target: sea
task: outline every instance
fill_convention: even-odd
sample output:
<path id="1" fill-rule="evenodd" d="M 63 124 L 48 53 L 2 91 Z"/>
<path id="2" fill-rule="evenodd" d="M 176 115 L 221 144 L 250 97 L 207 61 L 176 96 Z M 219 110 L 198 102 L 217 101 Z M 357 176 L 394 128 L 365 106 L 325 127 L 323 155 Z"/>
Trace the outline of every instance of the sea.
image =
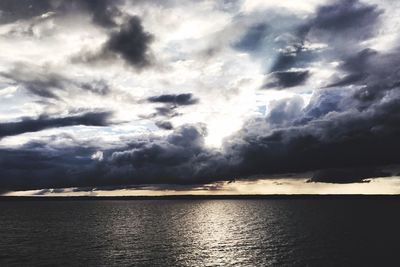
<path id="1" fill-rule="evenodd" d="M 375 197 L 360 198 L 286 199 L 201 199 L 75 200 L 14 200 L 0 201 L 0 267 L 17 266 L 400 266 L 400 200 Z"/>

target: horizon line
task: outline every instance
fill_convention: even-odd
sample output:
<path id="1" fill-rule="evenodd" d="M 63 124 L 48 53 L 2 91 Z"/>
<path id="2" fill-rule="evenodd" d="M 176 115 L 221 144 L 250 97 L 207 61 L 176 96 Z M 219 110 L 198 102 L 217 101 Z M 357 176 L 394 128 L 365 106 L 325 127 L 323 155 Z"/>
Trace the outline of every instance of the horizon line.
<path id="1" fill-rule="evenodd" d="M 0 196 L 0 201 L 15 200 L 184 200 L 219 199 L 223 200 L 236 199 L 263 199 L 267 200 L 280 199 L 284 200 L 287 199 L 299 200 L 304 199 L 366 199 L 370 198 L 377 199 L 400 199 L 400 194 L 234 194 L 212 195 L 205 195 L 188 194 L 186 195 L 153 195 L 131 196 L 31 196 Z"/>

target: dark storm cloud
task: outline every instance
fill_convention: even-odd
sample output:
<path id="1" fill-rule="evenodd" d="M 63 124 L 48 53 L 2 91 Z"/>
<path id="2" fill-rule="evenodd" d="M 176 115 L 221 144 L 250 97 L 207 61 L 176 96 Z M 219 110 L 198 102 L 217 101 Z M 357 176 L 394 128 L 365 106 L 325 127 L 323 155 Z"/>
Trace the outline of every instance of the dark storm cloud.
<path id="1" fill-rule="evenodd" d="M 319 91 L 315 92 L 310 100 L 310 103 L 305 107 L 299 115 L 303 116 L 294 123 L 297 125 L 302 125 L 317 119 L 323 119 L 327 115 L 331 113 L 336 113 L 343 112 L 347 109 L 349 104 L 348 101 L 350 93 L 345 90 L 341 89 L 320 89 Z"/>
<path id="2" fill-rule="evenodd" d="M 217 174 L 225 174 L 230 171 L 223 168 L 227 166 L 226 160 L 220 152 L 205 147 L 204 142 L 204 138 L 206 135 L 206 127 L 202 124 L 195 125 L 185 125 L 178 127 L 168 135 L 163 137 L 157 137 L 148 142 L 135 141 L 128 145 L 132 148 L 113 151 L 108 158 L 107 165 L 107 174 L 104 176 L 119 177 L 129 180 L 131 184 L 156 184 L 163 183 L 186 184 L 198 184 L 210 182 L 218 178 Z"/>
<path id="3" fill-rule="evenodd" d="M 115 186 L 133 184 L 193 184 L 206 183 L 219 180 L 231 180 L 235 178 L 255 175 L 306 171 L 318 169 L 335 169 L 360 168 L 399 163 L 397 152 L 400 148 L 398 137 L 400 133 L 400 95 L 385 103 L 379 103 L 361 112 L 356 110 L 324 112 L 302 124 L 296 126 L 296 122 L 306 115 L 301 113 L 301 103 L 287 103 L 287 107 L 281 103 L 275 104 L 275 117 L 270 116 L 267 121 L 275 123 L 273 128 L 269 128 L 264 119 L 249 121 L 239 133 L 233 136 L 225 143 L 222 152 L 204 147 L 205 125 L 187 125 L 177 128 L 169 135 L 162 137 L 153 136 L 134 139 L 122 147 L 104 151 L 104 159 L 98 161 L 91 159 L 91 155 L 99 148 L 77 146 L 50 150 L 45 146 L 39 144 L 25 145 L 22 149 L 0 151 L 2 173 L 8 178 L 1 181 L 2 190 L 15 190 L 41 188 L 100 186 Z M 315 176 L 311 181 L 342 183 L 360 181 L 362 177 L 376 177 L 384 174 L 369 171 L 367 176 L 341 175 L 345 178 L 328 179 L 320 177 L 333 177 L 326 175 Z M 324 105 L 324 101 L 314 100 L 310 105 L 315 106 Z M 343 101 L 339 96 L 335 101 Z M 303 110 L 314 110 L 308 107 Z M 323 98 L 323 93 L 317 98 Z"/>
<path id="4" fill-rule="evenodd" d="M 268 15 L 264 17 L 260 17 L 256 21 L 249 25 L 249 21 L 253 21 L 254 19 L 239 17 L 235 20 L 238 25 L 242 24 L 246 25 L 246 29 L 238 41 L 233 43 L 232 47 L 238 50 L 245 51 L 257 59 L 264 58 L 265 67 L 269 72 L 286 71 L 292 68 L 303 68 L 307 67 L 308 63 L 315 59 L 316 57 L 312 50 L 305 46 L 307 35 L 310 30 L 309 20 L 305 20 L 292 14 L 281 12 L 278 10 L 268 10 Z"/>
<path id="5" fill-rule="evenodd" d="M 171 118 L 181 115 L 177 110 L 180 106 L 185 106 L 197 104 L 200 101 L 190 93 L 183 94 L 169 94 L 154 96 L 147 98 L 147 102 L 152 103 L 158 103 L 163 104 L 163 106 L 155 108 L 156 112 L 147 117 L 151 118 L 159 116 Z"/>
<path id="6" fill-rule="evenodd" d="M 302 68 L 307 67 L 309 63 L 313 61 L 316 57 L 313 52 L 308 50 L 304 48 L 302 44 L 294 44 L 289 50 L 280 52 L 276 58 L 270 70 L 272 72 L 281 72 L 288 71 L 292 68 Z"/>
<path id="7" fill-rule="evenodd" d="M 110 124 L 108 120 L 111 115 L 111 112 L 89 112 L 87 113 L 63 117 L 53 118 L 46 115 L 42 115 L 35 119 L 31 118 L 23 118 L 19 121 L 13 122 L 6 122 L 0 123 L 0 138 L 7 136 L 11 136 L 29 132 L 35 132 L 51 128 L 55 128 L 78 125 L 95 126 L 106 126 Z"/>
<path id="8" fill-rule="evenodd" d="M 176 111 L 176 106 L 167 106 L 163 107 L 155 107 L 156 113 L 152 114 L 153 118 L 154 116 L 158 116 L 171 117 L 169 118 L 175 117 L 181 115 L 181 114 Z"/>
<path id="9" fill-rule="evenodd" d="M 163 105 L 165 106 L 157 107 L 155 108 L 155 112 L 152 113 L 148 115 L 141 115 L 140 117 L 144 119 L 153 119 L 158 117 L 171 118 L 182 115 L 183 114 L 177 111 L 177 106 L 171 105 Z"/>
<path id="10" fill-rule="evenodd" d="M 369 167 L 364 167 L 362 168 L 338 169 L 334 169 L 320 170 L 315 172 L 309 182 L 313 182 L 336 183 L 347 183 L 368 182 L 365 179 L 377 177 L 386 177 L 391 175 L 378 169 Z"/>
<path id="11" fill-rule="evenodd" d="M 274 120 L 275 126 L 271 129 L 265 128 L 268 124 L 262 121 L 250 121 L 244 126 L 244 130 L 232 137 L 224 144 L 223 152 L 204 147 L 205 126 L 199 125 L 188 125 L 177 128 L 170 135 L 163 137 L 155 137 L 133 140 L 124 147 L 106 151 L 102 161 L 91 160 L 91 154 L 95 152 L 96 148 L 67 148 L 51 153 L 45 148 L 38 146 L 27 146 L 23 149 L 11 151 L 1 151 L 3 157 L 2 172 L 15 179 L 3 181 L 4 190 L 43 188 L 91 186 L 111 186 L 127 184 L 159 184 L 163 183 L 192 184 L 206 183 L 219 180 L 227 180 L 254 175 L 306 171 L 310 170 L 370 166 L 398 163 L 397 152 L 400 148 L 400 144 L 397 137 L 400 133 L 399 125 L 400 98 L 362 112 L 327 113 L 323 119 L 317 119 L 300 126 L 291 126 L 298 117 L 295 113 L 299 111 L 300 104 L 291 104 L 289 108 L 282 108 L 278 103 L 275 108 L 286 114 L 285 120 L 268 117 L 270 121 Z M 320 178 L 320 182 L 338 182 Z M 16 182 L 22 180 L 22 186 Z M 354 177 L 348 182 L 355 182 Z M 56 176 L 57 180 L 51 180 Z M 375 176 L 370 173 L 369 177 Z"/>
<path id="12" fill-rule="evenodd" d="M 239 172 L 243 175 L 266 174 L 292 172 L 300 172 L 318 169 L 335 168 L 343 168 L 351 166 L 364 167 L 399 163 L 397 152 L 400 147 L 400 143 L 397 137 L 400 133 L 399 123 L 400 119 L 396 113 L 400 110 L 400 100 L 398 99 L 363 112 L 356 111 L 339 113 L 329 113 L 322 118 L 313 120 L 304 125 L 278 128 L 268 131 L 256 124 L 244 125 L 247 131 L 238 136 L 237 140 L 231 139 L 230 144 L 227 148 L 230 154 L 239 155 L 243 160 L 239 166 Z"/>
<path id="13" fill-rule="evenodd" d="M 397 114 L 400 110 L 400 75 L 399 48 L 378 52 L 372 49 L 358 48 L 358 27 L 371 29 L 380 13 L 374 6 L 368 6 L 352 0 L 349 5 L 344 2 L 331 6 L 327 9 L 321 8 L 319 12 L 333 9 L 339 5 L 343 5 L 356 14 L 361 13 L 360 17 L 370 17 L 371 21 L 365 20 L 366 25 L 359 26 L 357 18 L 337 28 L 330 28 L 325 24 L 316 24 L 315 28 L 337 32 L 339 39 L 343 37 L 339 33 L 344 30 L 346 34 L 354 31 L 354 36 L 345 37 L 339 45 L 347 44 L 352 46 L 352 53 L 348 52 L 342 54 L 338 49 L 336 56 L 343 62 L 338 66 L 343 78 L 336 78 L 328 88 L 315 91 L 309 104 L 305 107 L 295 99 L 279 101 L 269 107 L 270 111 L 265 121 L 260 118 L 252 120 L 245 124 L 243 130 L 237 134 L 237 139 L 232 137 L 225 145 L 226 155 L 237 155 L 241 160 L 240 164 L 234 165 L 242 176 L 261 174 L 308 171 L 318 169 L 325 169 L 315 174 L 311 181 L 337 183 L 358 182 L 371 177 L 387 176 L 387 174 L 373 170 L 374 166 L 380 166 L 390 164 L 398 164 L 397 152 L 400 148 L 400 143 L 397 137 L 400 133 L 400 118 Z M 284 70 L 299 66 L 298 55 L 303 49 L 295 49 L 278 57 L 274 69 Z M 335 49 L 337 44 L 333 43 Z"/>
<path id="14" fill-rule="evenodd" d="M 2 175 L 1 186 L 2 190 L 9 190 L 43 188 L 99 186 L 112 186 L 138 184 L 199 184 L 222 180 L 231 180 L 235 178 L 278 173 L 301 172 L 318 169 L 353 168 L 368 167 L 399 163 L 398 154 L 400 143 L 398 139 L 400 132 L 400 95 L 388 101 L 376 104 L 363 111 L 351 110 L 339 112 L 329 112 L 310 119 L 300 125 L 295 124 L 305 115 L 301 113 L 301 104 L 295 102 L 286 107 L 278 102 L 275 107 L 277 114 L 284 113 L 280 118 L 276 115 L 247 122 L 241 131 L 227 140 L 224 144 L 222 150 L 207 148 L 204 144 L 206 130 L 204 125 L 185 125 L 177 128 L 167 136 L 144 136 L 133 140 L 120 147 L 103 151 L 105 157 L 100 160 L 93 159 L 91 155 L 99 148 L 74 146 L 56 150 L 48 150 L 46 146 L 28 145 L 20 149 L 0 151 Z M 315 100 L 312 105 L 316 106 L 325 102 Z M 328 182 L 328 180 L 319 179 L 319 181 Z"/>
<path id="15" fill-rule="evenodd" d="M 81 62 L 88 63 L 114 60 L 118 58 L 124 61 L 130 66 L 140 70 L 149 66 L 152 62 L 152 55 L 150 49 L 150 45 L 155 37 L 143 28 L 141 19 L 137 16 L 124 15 L 123 23 L 119 25 L 119 28 L 112 31 L 110 33 L 107 40 L 99 50 L 90 52 L 84 51 L 72 58 L 72 62 Z"/>
<path id="16" fill-rule="evenodd" d="M 193 157 L 193 154 L 200 153 L 203 148 L 203 136 L 205 133 L 205 126 L 185 126 L 179 128 L 164 139 L 156 139 L 152 142 L 144 144 L 140 144 L 140 147 L 135 146 L 135 148 L 131 150 L 114 152 L 111 157 L 112 162 L 122 166 L 127 164 L 132 166 L 141 167 L 155 164 L 160 166 L 175 166 L 188 163 L 186 162 Z"/>
<path id="17" fill-rule="evenodd" d="M 7 190 L 5 191 L 16 190 L 26 190 L 35 188 L 39 189 L 44 188 L 57 188 L 68 187 L 73 183 L 86 184 L 80 175 L 79 169 L 89 165 L 93 161 L 88 157 L 84 157 L 86 154 L 94 152 L 84 147 L 79 147 L 60 149 L 49 151 L 44 148 L 30 148 L 29 146 L 16 149 L 0 149 L 0 165 L 1 171 L 0 188 Z"/>
<path id="18" fill-rule="evenodd" d="M 292 97 L 294 98 L 279 100 L 280 101 L 275 101 L 269 106 L 270 110 L 266 118 L 269 125 L 276 125 L 280 127 L 284 125 L 292 125 L 295 120 L 299 118 L 300 114 L 301 114 L 304 103 L 303 99 L 300 97 Z"/>
<path id="19" fill-rule="evenodd" d="M 305 20 L 297 17 L 281 15 L 276 17 L 273 24 L 271 21 L 268 25 L 262 22 L 257 23 L 249 27 L 244 35 L 238 42 L 234 44 L 234 48 L 247 51 L 254 54 L 257 58 L 266 56 L 267 68 L 270 74 L 275 73 L 283 73 L 282 76 L 289 71 L 288 87 L 291 87 L 291 76 L 295 79 L 294 74 L 290 73 L 294 69 L 307 69 L 311 63 L 316 62 L 322 58 L 334 60 L 338 60 L 345 59 L 351 55 L 351 49 L 358 51 L 362 49 L 361 41 L 368 39 L 378 32 L 378 28 L 380 24 L 380 17 L 383 11 L 375 5 L 373 5 L 356 0 L 347 1 L 343 0 L 331 2 L 318 8 L 315 15 Z M 343 81 L 336 81 L 335 85 L 341 86 L 344 83 L 353 82 L 361 77 L 363 73 L 357 73 L 343 78 Z M 328 44 L 329 49 L 318 48 L 312 48 L 307 45 L 310 41 Z M 307 75 L 298 73 L 300 75 L 299 80 L 303 82 Z M 283 82 L 282 88 L 286 87 Z M 273 50 L 268 50 L 269 46 Z"/>
<path id="20" fill-rule="evenodd" d="M 193 97 L 194 96 L 190 93 L 185 93 L 187 94 L 168 94 L 150 97 L 148 99 L 149 102 L 154 103 L 161 103 L 177 105 L 192 105 L 198 103 L 198 99 Z"/>
<path id="21" fill-rule="evenodd" d="M 364 108 L 373 104 L 386 96 L 388 92 L 397 92 L 400 85 L 400 60 L 398 55 L 400 54 L 400 47 L 398 47 L 388 52 L 380 52 L 370 49 L 364 49 L 344 59 L 342 65 L 341 63 L 340 68 L 344 74 L 344 77 L 334 80 L 330 87 L 349 86 L 357 86 L 361 88 L 353 92 L 352 99 L 356 100 L 355 104 L 357 108 Z"/>
<path id="22" fill-rule="evenodd" d="M 173 128 L 173 126 L 171 122 L 167 121 L 156 121 L 155 123 L 157 127 L 159 127 L 161 129 L 168 130 L 172 130 Z"/>
<path id="23" fill-rule="evenodd" d="M 342 78 L 338 80 L 327 86 L 328 87 L 343 86 L 348 85 L 355 84 L 363 79 L 368 73 L 368 67 L 370 66 L 371 62 L 377 54 L 377 52 L 371 49 L 367 48 L 359 52 L 354 55 L 351 55 L 347 58 L 343 62 L 340 67 L 346 72 L 346 75 Z"/>
<path id="24" fill-rule="evenodd" d="M 346 35 L 350 33 L 352 38 L 356 38 L 361 40 L 370 37 L 373 33 L 373 28 L 379 17 L 382 12 L 376 5 L 371 5 L 363 3 L 357 0 L 341 0 L 329 5 L 321 6 L 318 10 L 315 18 L 312 22 L 312 27 L 321 30 L 332 32 L 332 33 Z"/>
<path id="25" fill-rule="evenodd" d="M 166 137 L 148 137 L 138 138 L 123 147 L 104 151 L 104 160 L 95 160 L 92 156 L 98 148 L 92 147 L 72 145 L 61 149 L 50 149 L 45 145 L 32 145 L 28 144 L 19 149 L 0 149 L 0 164 L 1 172 L 0 187 L 3 191 L 12 190 L 21 190 L 51 188 L 116 186 L 144 184 L 200 184 L 215 180 L 215 172 L 221 171 L 218 153 L 205 149 L 204 144 L 205 127 L 201 125 L 186 125 L 176 129 Z"/>
<path id="26" fill-rule="evenodd" d="M 149 65 L 151 61 L 150 58 L 149 45 L 153 40 L 153 36 L 149 33 L 145 31 L 141 23 L 141 19 L 136 16 L 131 16 L 126 22 L 122 24 L 120 29 L 114 32 L 110 35 L 109 39 L 104 46 L 104 54 L 110 52 L 116 54 L 129 64 L 139 69 L 143 68 Z"/>
<path id="27" fill-rule="evenodd" d="M 101 26 L 106 27 L 112 27 L 117 26 L 114 19 L 122 14 L 116 5 L 122 2 L 121 0 L 86 0 L 84 1 L 79 1 L 77 2 L 87 8 L 87 12 L 91 13 L 92 15 L 93 22 Z"/>
<path id="28" fill-rule="evenodd" d="M 286 88 L 293 87 L 304 84 L 304 83 L 310 75 L 309 71 L 305 70 L 306 71 L 278 71 L 271 74 L 272 81 L 268 81 L 264 86 L 264 88 L 272 87 L 281 88 Z"/>
<path id="29" fill-rule="evenodd" d="M 329 87 L 340 87 L 354 84 L 363 78 L 365 76 L 361 73 L 352 73 L 354 74 L 349 74 L 334 82 L 326 86 Z"/>

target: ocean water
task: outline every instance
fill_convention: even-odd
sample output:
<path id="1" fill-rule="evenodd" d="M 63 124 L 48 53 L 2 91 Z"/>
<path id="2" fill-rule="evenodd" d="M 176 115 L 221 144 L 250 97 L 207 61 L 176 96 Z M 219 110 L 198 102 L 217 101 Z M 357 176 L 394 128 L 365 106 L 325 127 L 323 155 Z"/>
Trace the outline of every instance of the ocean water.
<path id="1" fill-rule="evenodd" d="M 264 199 L 234 200 L 122 200 L 68 201 L 0 201 L 0 266 L 269 266 L 400 266 L 400 201 L 379 199 L 350 199 L 268 200 Z"/>

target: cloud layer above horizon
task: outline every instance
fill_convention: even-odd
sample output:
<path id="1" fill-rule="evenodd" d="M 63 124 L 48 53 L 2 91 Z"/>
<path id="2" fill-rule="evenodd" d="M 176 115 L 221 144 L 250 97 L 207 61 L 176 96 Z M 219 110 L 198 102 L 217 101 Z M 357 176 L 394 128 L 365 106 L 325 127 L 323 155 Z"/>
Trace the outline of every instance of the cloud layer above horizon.
<path id="1" fill-rule="evenodd" d="M 74 0 L 69 1 L 47 0 L 2 0 L 0 4 L 0 168 L 0 192 L 53 188 L 123 188 L 144 185 L 181 185 L 190 186 L 279 174 L 313 172 L 309 182 L 338 183 L 357 183 L 369 178 L 396 175 L 400 148 L 400 25 L 399 2 L 388 0 L 344 0 L 260 1 L 256 0 L 186 1 Z M 389 165 L 394 172 L 384 170 Z"/>

